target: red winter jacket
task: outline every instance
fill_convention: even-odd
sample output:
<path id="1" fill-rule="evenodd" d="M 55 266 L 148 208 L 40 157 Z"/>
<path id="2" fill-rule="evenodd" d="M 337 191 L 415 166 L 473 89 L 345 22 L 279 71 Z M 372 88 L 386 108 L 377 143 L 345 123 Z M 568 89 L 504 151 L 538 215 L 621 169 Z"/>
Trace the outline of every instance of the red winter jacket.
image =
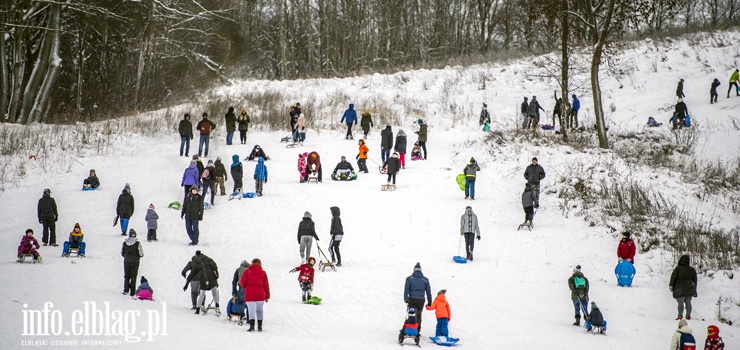
<path id="1" fill-rule="evenodd" d="M 631 259 L 631 261 L 634 265 L 634 257 L 636 252 L 636 248 L 633 239 L 622 239 L 619 244 L 617 252 L 618 257 L 624 260 Z"/>
<path id="2" fill-rule="evenodd" d="M 244 301 L 264 301 L 270 298 L 270 292 L 268 278 L 261 265 L 253 264 L 243 273 L 240 283 L 241 286 L 245 291 Z"/>
<path id="3" fill-rule="evenodd" d="M 314 268 L 309 266 L 308 264 L 303 264 L 298 267 L 294 268 L 293 271 L 300 271 L 298 278 L 299 283 L 300 282 L 309 282 L 310 284 L 314 284 Z"/>

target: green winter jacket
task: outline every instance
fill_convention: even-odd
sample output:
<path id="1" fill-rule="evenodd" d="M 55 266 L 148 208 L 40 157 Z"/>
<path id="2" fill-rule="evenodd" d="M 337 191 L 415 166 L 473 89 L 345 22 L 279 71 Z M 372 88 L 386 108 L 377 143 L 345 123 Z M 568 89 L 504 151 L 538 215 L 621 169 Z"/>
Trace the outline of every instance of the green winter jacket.
<path id="1" fill-rule="evenodd" d="M 589 283 L 587 278 L 580 272 L 574 272 L 572 276 L 568 280 L 568 284 L 571 291 L 571 300 L 588 300 Z M 576 276 L 583 278 L 585 281 L 585 288 L 580 289 L 576 289 L 574 280 Z"/>
<path id="2" fill-rule="evenodd" d="M 736 71 L 734 71 L 730 78 L 730 82 L 736 82 L 740 81 L 740 73 L 737 69 Z"/>
<path id="3" fill-rule="evenodd" d="M 363 113 L 361 116 L 361 122 L 360 122 L 362 130 L 368 130 L 371 128 L 370 127 L 374 126 L 370 113 Z"/>
<path id="4" fill-rule="evenodd" d="M 421 142 L 427 142 L 427 125 L 425 124 L 421 124 L 420 126 L 420 130 L 416 132 L 418 135 L 418 141 Z"/>

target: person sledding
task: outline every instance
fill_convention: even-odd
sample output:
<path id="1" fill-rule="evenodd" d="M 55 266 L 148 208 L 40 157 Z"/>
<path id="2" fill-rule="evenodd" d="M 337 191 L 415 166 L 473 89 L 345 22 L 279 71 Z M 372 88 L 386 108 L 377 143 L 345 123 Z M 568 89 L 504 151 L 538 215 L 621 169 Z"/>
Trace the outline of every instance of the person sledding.
<path id="1" fill-rule="evenodd" d="M 411 160 L 415 160 L 414 161 L 423 159 L 422 156 L 422 152 L 418 142 L 415 142 L 411 152 Z"/>
<path id="2" fill-rule="evenodd" d="M 298 280 L 300 287 L 302 291 L 302 302 L 306 303 L 307 300 L 311 299 L 311 293 L 313 289 L 314 281 L 314 273 L 315 257 L 309 257 L 308 262 L 301 265 L 290 270 L 289 273 L 299 272 Z"/>
<path id="3" fill-rule="evenodd" d="M 135 295 L 136 299 L 143 300 L 153 300 L 153 290 L 150 286 L 147 279 L 143 276 L 142 276 L 140 280 L 140 284 L 138 288 L 136 290 Z"/>
<path id="4" fill-rule="evenodd" d="M 256 160 L 260 157 L 264 158 L 264 160 L 270 160 L 270 157 L 267 156 L 264 151 L 259 145 L 255 145 L 253 149 L 249 155 L 245 160 L 251 161 L 255 161 Z"/>
<path id="5" fill-rule="evenodd" d="M 20 262 L 22 257 L 25 255 L 32 255 L 34 262 L 41 262 L 41 256 L 37 250 L 40 246 L 37 240 L 33 236 L 33 230 L 29 228 L 26 230 L 25 234 L 22 239 L 18 248 L 18 261 Z"/>
<path id="6" fill-rule="evenodd" d="M 426 306 L 426 310 L 435 310 L 435 315 L 437 319 L 437 322 L 435 334 L 436 337 L 442 336 L 449 337 L 449 332 L 448 325 L 451 318 L 451 312 L 449 304 L 446 300 L 445 294 L 447 290 L 443 289 L 438 292 L 437 296 L 430 306 Z"/>
<path id="7" fill-rule="evenodd" d="M 416 315 L 416 309 L 412 307 L 408 308 L 407 315 L 401 330 L 400 331 L 398 340 L 401 345 L 405 338 L 409 337 L 414 338 L 416 345 L 419 345 L 420 338 L 419 333 L 419 324 Z"/>
<path id="8" fill-rule="evenodd" d="M 322 183 L 322 170 L 320 158 L 319 154 L 315 150 L 308 155 L 307 159 L 305 175 L 304 174 L 303 182 L 308 182 L 309 178 L 314 177 L 316 178 L 317 182 Z"/>
<path id="9" fill-rule="evenodd" d="M 591 311 L 586 318 L 585 327 L 588 332 L 592 332 L 593 331 L 597 333 L 602 334 L 606 332 L 607 323 L 604 319 L 603 315 L 597 305 L 592 300 L 591 305 Z"/>
<path id="10" fill-rule="evenodd" d="M 341 160 L 336 166 L 331 175 L 332 180 L 340 180 L 349 181 L 357 179 L 357 174 L 355 173 L 351 163 L 347 162 L 346 157 L 341 155 Z"/>
<path id="11" fill-rule="evenodd" d="M 100 182 L 98 178 L 94 169 L 90 169 L 89 175 L 83 182 L 83 189 L 96 189 L 100 186 Z"/>
<path id="12" fill-rule="evenodd" d="M 69 257 L 70 253 L 70 249 L 77 249 L 80 257 L 85 257 L 85 252 L 86 244 L 83 240 L 84 236 L 79 223 L 76 223 L 73 230 L 70 234 L 67 242 L 64 242 L 62 256 L 65 257 Z"/>

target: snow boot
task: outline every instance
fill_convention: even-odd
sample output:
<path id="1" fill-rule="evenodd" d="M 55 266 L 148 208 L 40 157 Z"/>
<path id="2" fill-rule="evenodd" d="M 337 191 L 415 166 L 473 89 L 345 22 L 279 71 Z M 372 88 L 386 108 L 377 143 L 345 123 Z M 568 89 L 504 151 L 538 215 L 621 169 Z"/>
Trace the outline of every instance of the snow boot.
<path id="1" fill-rule="evenodd" d="M 198 314 L 200 314 L 200 308 L 196 307 L 195 312 L 196 316 Z"/>
<path id="2" fill-rule="evenodd" d="M 580 326 L 580 322 L 581 316 L 579 315 L 575 315 L 575 322 L 572 324 L 575 326 Z"/>
<path id="3" fill-rule="evenodd" d="M 250 332 L 254 332 L 255 330 L 254 326 L 255 324 L 255 320 L 251 319 L 248 322 L 250 326 L 250 328 L 246 331 Z"/>
<path id="4" fill-rule="evenodd" d="M 215 313 L 216 317 L 220 317 L 221 315 L 220 309 L 218 304 L 216 304 L 215 311 Z"/>
<path id="5" fill-rule="evenodd" d="M 263 320 L 258 320 L 257 322 L 258 326 L 257 330 L 258 332 L 262 332 L 263 330 L 262 328 Z"/>

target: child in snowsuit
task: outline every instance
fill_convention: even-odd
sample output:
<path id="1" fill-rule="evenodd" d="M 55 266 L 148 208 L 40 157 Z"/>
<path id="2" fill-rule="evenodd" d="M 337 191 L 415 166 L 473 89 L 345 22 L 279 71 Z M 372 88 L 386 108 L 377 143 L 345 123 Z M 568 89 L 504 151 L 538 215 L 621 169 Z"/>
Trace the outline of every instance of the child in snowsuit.
<path id="1" fill-rule="evenodd" d="M 147 223 L 147 227 L 148 231 L 147 236 L 147 241 L 149 242 L 153 241 L 157 241 L 156 231 L 158 227 L 157 220 L 158 222 L 159 217 L 155 210 L 154 206 L 151 202 L 146 214 L 145 219 Z"/>
<path id="2" fill-rule="evenodd" d="M 451 313 L 449 305 L 445 297 L 446 291 L 447 290 L 443 289 L 438 292 L 437 296 L 430 306 L 426 306 L 426 310 L 435 310 L 435 315 L 437 319 L 437 324 L 436 329 L 435 336 L 449 336 L 448 324 L 451 318 Z"/>
<path id="3" fill-rule="evenodd" d="M 70 234 L 67 242 L 64 243 L 62 256 L 68 257 L 70 253 L 70 248 L 77 248 L 79 253 L 79 257 L 84 257 L 86 244 L 83 240 L 84 235 L 79 224 L 80 223 L 76 223 L 73 230 Z"/>
<path id="4" fill-rule="evenodd" d="M 140 280 L 140 286 L 136 290 L 135 295 L 137 299 L 144 300 L 153 300 L 153 289 L 149 286 L 148 281 L 143 275 Z"/>
<path id="5" fill-rule="evenodd" d="M 232 155 L 231 173 L 232 179 L 234 182 L 234 187 L 232 193 L 238 190 L 242 189 L 243 169 L 242 163 L 239 160 L 239 155 Z"/>
<path id="6" fill-rule="evenodd" d="M 89 173 L 89 177 L 87 178 L 83 181 L 83 188 L 90 188 L 95 189 L 99 187 L 100 183 L 98 178 L 94 169 L 91 169 Z"/>
<path id="7" fill-rule="evenodd" d="M 27 229 L 25 234 L 22 239 L 18 248 L 18 253 L 17 257 L 20 259 L 23 254 L 32 254 L 34 261 L 39 261 L 40 255 L 36 249 L 41 248 L 38 242 L 33 236 L 33 229 Z"/>
<path id="8" fill-rule="evenodd" d="M 311 292 L 313 288 L 314 280 L 314 273 L 315 271 L 313 267 L 315 264 L 315 257 L 309 257 L 307 264 L 303 264 L 289 271 L 290 273 L 299 272 L 298 280 L 302 291 L 302 300 L 304 303 L 311 298 Z"/>
<path id="9" fill-rule="evenodd" d="M 525 214 L 525 221 L 523 225 L 527 226 L 531 225 L 533 219 L 534 207 L 539 205 L 536 201 L 536 197 L 532 191 L 532 187 L 529 183 L 525 185 L 525 189 L 522 195 L 522 203 Z"/>
<path id="10" fill-rule="evenodd" d="M 415 142 L 411 152 L 411 160 L 418 160 L 422 159 L 422 156 L 421 149 L 418 142 Z"/>
<path id="11" fill-rule="evenodd" d="M 592 331 L 594 327 L 601 327 L 598 331 L 600 333 L 604 333 L 606 330 L 607 323 L 604 319 L 602 314 L 600 310 L 595 303 L 596 302 L 591 302 L 591 310 L 590 314 L 586 318 L 585 327 L 588 332 Z"/>
<path id="12" fill-rule="evenodd" d="M 264 158 L 259 156 L 257 167 L 256 165 L 254 174 L 255 186 L 255 192 L 257 196 L 262 196 L 263 192 L 263 184 L 267 183 L 268 177 L 268 171 L 264 163 Z"/>
<path id="13" fill-rule="evenodd" d="M 722 339 L 719 335 L 719 329 L 716 325 L 711 325 L 707 327 L 707 338 L 706 338 L 704 350 L 725 350 L 724 344 Z"/>
<path id="14" fill-rule="evenodd" d="M 416 316 L 416 310 L 412 307 L 408 309 L 408 314 L 403 326 L 399 334 L 399 343 L 402 343 L 406 336 L 414 337 L 418 337 L 419 334 L 418 329 L 419 325 Z"/>
<path id="15" fill-rule="evenodd" d="M 396 185 L 396 175 L 400 172 L 401 166 L 398 156 L 399 158 L 398 153 L 394 152 L 390 158 L 384 163 L 384 167 L 386 171 L 387 177 L 388 175 L 387 183 L 390 184 Z"/>

